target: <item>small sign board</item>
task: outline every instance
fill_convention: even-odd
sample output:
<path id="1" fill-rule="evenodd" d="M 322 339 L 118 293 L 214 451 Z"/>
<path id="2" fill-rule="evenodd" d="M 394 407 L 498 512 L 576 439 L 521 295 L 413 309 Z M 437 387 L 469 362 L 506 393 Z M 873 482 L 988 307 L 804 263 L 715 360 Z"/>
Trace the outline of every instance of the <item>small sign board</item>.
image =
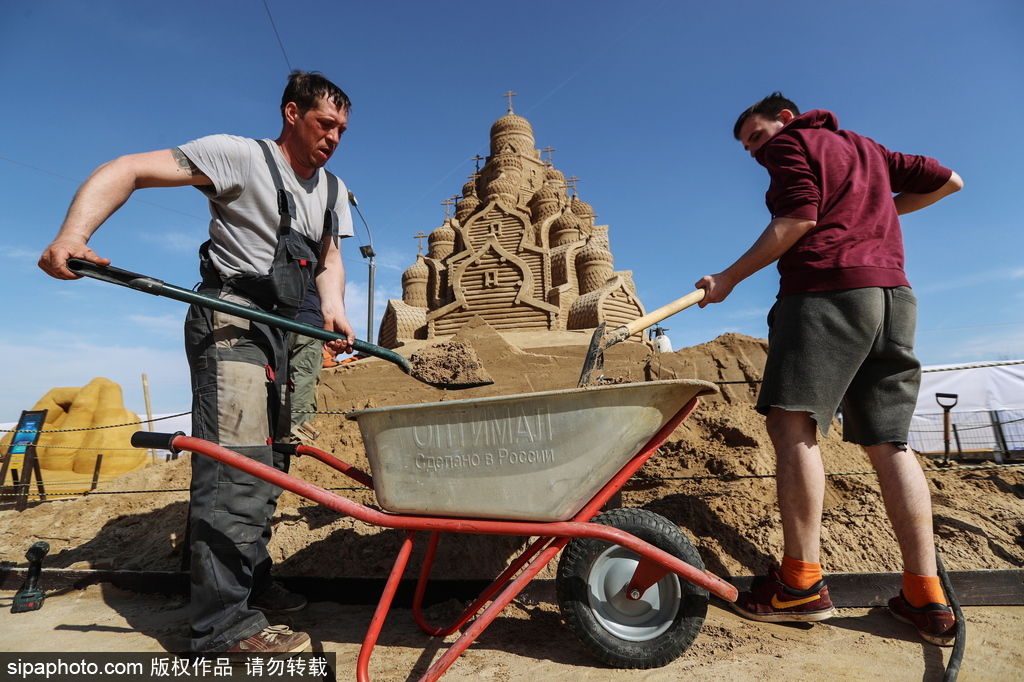
<path id="1" fill-rule="evenodd" d="M 25 455 L 28 447 L 37 443 L 47 412 L 46 410 L 37 410 L 33 411 L 23 411 L 9 447 L 9 453 L 13 455 Z"/>
<path id="2" fill-rule="evenodd" d="M 6 483 L 7 474 L 10 469 L 14 479 L 14 456 L 21 456 L 20 468 L 21 478 L 15 482 L 15 508 L 20 511 L 26 507 L 31 478 L 35 473 L 40 499 L 45 500 L 41 471 L 36 455 L 35 448 L 45 421 L 47 410 L 22 411 L 10 444 L 3 455 L 0 470 L 0 488 Z"/>

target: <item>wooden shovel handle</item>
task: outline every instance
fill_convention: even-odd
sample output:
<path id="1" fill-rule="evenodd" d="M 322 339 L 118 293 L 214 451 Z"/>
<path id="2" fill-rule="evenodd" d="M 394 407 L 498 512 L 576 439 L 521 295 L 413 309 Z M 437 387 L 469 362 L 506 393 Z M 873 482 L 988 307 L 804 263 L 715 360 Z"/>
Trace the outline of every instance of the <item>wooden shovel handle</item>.
<path id="1" fill-rule="evenodd" d="M 629 323 L 626 327 L 629 332 L 628 336 L 635 334 L 703 300 L 705 293 L 705 289 L 698 289 Z"/>

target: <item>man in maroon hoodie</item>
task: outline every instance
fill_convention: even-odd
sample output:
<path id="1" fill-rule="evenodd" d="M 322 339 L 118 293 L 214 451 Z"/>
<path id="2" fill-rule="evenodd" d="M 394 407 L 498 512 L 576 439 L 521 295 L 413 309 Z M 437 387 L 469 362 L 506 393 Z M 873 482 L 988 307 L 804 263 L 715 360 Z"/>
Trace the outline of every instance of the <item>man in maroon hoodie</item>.
<path id="1" fill-rule="evenodd" d="M 771 176 L 766 202 L 773 219 L 751 248 L 723 272 L 703 277 L 695 286 L 706 290 L 701 306 L 723 301 L 740 281 L 777 260 L 781 279 L 779 296 L 769 315 L 769 352 L 756 410 L 766 416 L 766 426 L 777 455 L 777 489 L 784 539 L 782 564 L 738 599 L 733 608 L 748 619 L 771 622 L 812 622 L 832 617 L 834 610 L 821 570 L 819 550 L 825 479 L 816 431 L 826 436 L 833 416 L 842 403 L 844 439 L 863 446 L 877 472 L 884 502 L 902 552 L 904 573 L 901 592 L 888 603 L 893 616 L 917 627 L 924 640 L 943 646 L 951 645 L 958 630 L 937 576 L 929 487 L 915 455 L 906 443 L 920 381 L 920 365 L 913 353 L 917 303 L 904 273 L 904 253 L 898 216 L 930 205 L 963 187 L 960 177 L 931 158 L 893 153 L 870 139 L 839 128 L 835 114 L 820 109 L 801 114 L 795 104 L 777 92 L 746 110 L 735 124 L 734 135 Z"/>

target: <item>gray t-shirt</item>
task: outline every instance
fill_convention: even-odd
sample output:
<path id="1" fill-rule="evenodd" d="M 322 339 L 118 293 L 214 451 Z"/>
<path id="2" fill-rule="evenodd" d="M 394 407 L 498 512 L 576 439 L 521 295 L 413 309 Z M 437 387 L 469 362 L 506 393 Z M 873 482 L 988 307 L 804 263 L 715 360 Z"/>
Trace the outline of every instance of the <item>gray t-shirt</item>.
<path id="1" fill-rule="evenodd" d="M 221 134 L 200 138 L 178 147 L 212 182 L 214 186 L 198 187 L 208 198 L 211 215 L 209 230 L 211 242 L 209 254 L 211 260 L 225 279 L 240 274 L 267 274 L 273 262 L 280 226 L 275 185 L 262 150 L 256 140 L 230 135 Z M 319 169 L 309 181 L 301 178 L 292 170 L 275 142 L 268 140 L 282 177 L 284 186 L 294 197 L 297 210 L 291 228 L 317 242 L 322 239 L 328 192 L 325 169 Z M 335 207 L 338 217 L 340 237 L 353 236 L 353 227 L 346 185 L 339 180 L 339 191 Z"/>

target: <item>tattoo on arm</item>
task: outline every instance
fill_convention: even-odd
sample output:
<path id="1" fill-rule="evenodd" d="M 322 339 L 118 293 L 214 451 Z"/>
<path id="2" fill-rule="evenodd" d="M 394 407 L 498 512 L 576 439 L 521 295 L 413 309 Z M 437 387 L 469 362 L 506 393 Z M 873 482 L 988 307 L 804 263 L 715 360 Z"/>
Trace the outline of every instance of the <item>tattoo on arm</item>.
<path id="1" fill-rule="evenodd" d="M 174 147 L 171 151 L 179 167 L 183 170 L 190 176 L 202 175 L 202 172 L 178 147 Z"/>

